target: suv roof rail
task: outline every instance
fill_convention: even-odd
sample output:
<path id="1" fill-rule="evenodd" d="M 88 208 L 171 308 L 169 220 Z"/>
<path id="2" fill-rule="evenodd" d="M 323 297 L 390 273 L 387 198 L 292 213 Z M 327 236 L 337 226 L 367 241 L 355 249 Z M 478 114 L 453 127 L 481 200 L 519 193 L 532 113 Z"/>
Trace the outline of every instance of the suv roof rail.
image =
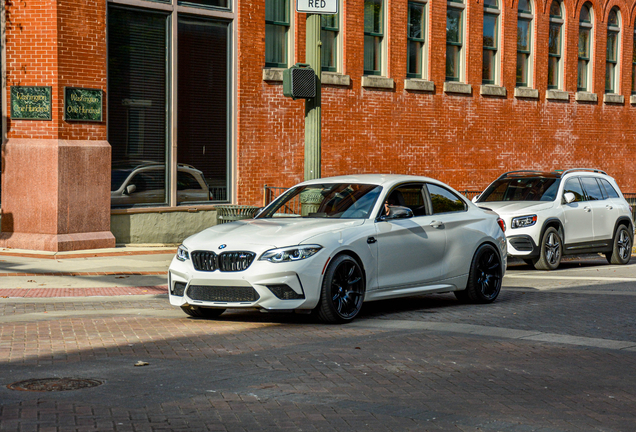
<path id="1" fill-rule="evenodd" d="M 599 169 L 589 168 L 572 168 L 563 171 L 560 173 L 562 178 L 565 174 L 576 171 L 583 171 L 599 173 L 606 175 L 609 175 L 604 171 Z M 555 172 L 557 171 L 556 169 Z"/>
<path id="2" fill-rule="evenodd" d="M 500 179 L 506 177 L 510 174 L 519 173 L 544 173 L 544 171 L 532 170 L 513 170 L 515 171 L 510 171 L 502 174 L 499 178 Z"/>

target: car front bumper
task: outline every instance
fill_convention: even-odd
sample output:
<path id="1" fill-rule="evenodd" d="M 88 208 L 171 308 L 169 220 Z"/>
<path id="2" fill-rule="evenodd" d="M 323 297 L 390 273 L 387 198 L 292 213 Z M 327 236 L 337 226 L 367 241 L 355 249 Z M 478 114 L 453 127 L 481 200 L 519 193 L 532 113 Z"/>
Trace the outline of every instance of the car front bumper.
<path id="1" fill-rule="evenodd" d="M 194 306 L 218 308 L 256 308 L 268 310 L 293 310 L 302 309 L 309 310 L 315 308 L 319 301 L 322 281 L 322 275 L 327 259 L 318 255 L 296 262 L 274 263 L 256 260 L 244 271 L 230 272 L 210 271 L 195 271 L 191 260 L 181 261 L 173 258 L 169 270 L 169 301 L 172 306 Z"/>

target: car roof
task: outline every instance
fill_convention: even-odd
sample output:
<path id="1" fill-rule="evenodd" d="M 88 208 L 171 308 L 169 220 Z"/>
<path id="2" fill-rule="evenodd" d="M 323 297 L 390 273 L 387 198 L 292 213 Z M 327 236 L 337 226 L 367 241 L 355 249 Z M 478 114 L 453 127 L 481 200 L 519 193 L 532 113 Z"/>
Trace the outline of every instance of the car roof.
<path id="1" fill-rule="evenodd" d="M 395 184 L 407 182 L 428 182 L 440 184 L 444 184 L 438 180 L 422 176 L 403 175 L 397 174 L 358 174 L 356 175 L 348 175 L 329 177 L 311 180 L 300 183 L 300 185 L 305 185 L 331 183 L 351 183 L 370 184 L 384 186 L 391 186 Z"/>
<path id="2" fill-rule="evenodd" d="M 498 177 L 498 180 L 506 178 L 561 178 L 575 173 L 582 174 L 596 174 L 602 176 L 608 176 L 606 172 L 598 169 L 588 168 L 572 168 L 572 169 L 548 171 L 528 170 L 520 170 L 507 172 Z"/>

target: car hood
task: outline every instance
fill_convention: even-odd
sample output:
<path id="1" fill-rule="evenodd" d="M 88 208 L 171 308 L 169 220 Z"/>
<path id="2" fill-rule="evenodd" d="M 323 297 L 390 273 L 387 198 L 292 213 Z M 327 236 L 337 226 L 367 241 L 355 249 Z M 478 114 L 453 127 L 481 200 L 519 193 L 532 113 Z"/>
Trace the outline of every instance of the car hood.
<path id="1" fill-rule="evenodd" d="M 521 215 L 533 212 L 542 211 L 553 207 L 553 202 L 546 202 L 530 201 L 528 202 L 520 201 L 514 202 L 489 202 L 477 203 L 478 206 L 485 209 L 489 209 L 494 211 L 501 216 L 502 215 Z"/>
<path id="2" fill-rule="evenodd" d="M 364 219 L 339 219 L 293 218 L 276 218 L 274 219 L 256 219 L 242 220 L 231 223 L 215 225 L 187 238 L 183 244 L 190 249 L 202 249 L 217 250 L 221 245 L 225 245 L 226 250 L 236 250 L 259 246 L 257 249 L 270 248 L 298 245 L 318 235 L 328 232 L 333 233 L 364 224 Z"/>

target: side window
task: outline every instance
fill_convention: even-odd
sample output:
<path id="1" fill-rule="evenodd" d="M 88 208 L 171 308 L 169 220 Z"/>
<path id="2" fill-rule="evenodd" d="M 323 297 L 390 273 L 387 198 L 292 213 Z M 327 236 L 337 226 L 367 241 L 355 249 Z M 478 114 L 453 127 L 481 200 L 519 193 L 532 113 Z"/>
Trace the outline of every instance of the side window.
<path id="1" fill-rule="evenodd" d="M 619 198 L 618 194 L 614 188 L 610 183 L 610 182 L 605 179 L 600 178 L 602 179 L 598 179 L 603 186 L 609 198 Z"/>
<path id="2" fill-rule="evenodd" d="M 423 184 L 409 184 L 400 186 L 393 190 L 388 196 L 386 201 L 390 205 L 396 205 L 410 208 L 413 212 L 415 216 L 419 216 L 426 215 L 426 207 L 422 187 L 423 189 Z"/>
<path id="3" fill-rule="evenodd" d="M 579 180 L 578 178 L 571 178 L 567 180 L 567 181 L 564 187 L 564 194 L 568 192 L 572 193 L 576 196 L 574 202 L 578 202 L 585 201 L 585 196 Z"/>
<path id="4" fill-rule="evenodd" d="M 467 206 L 463 200 L 452 192 L 440 186 L 432 184 L 427 185 L 430 194 L 432 205 L 432 213 L 434 214 L 454 212 L 465 211 Z"/>
<path id="5" fill-rule="evenodd" d="M 200 190 L 202 187 L 193 175 L 189 173 L 181 171 L 178 171 L 177 176 L 177 190 L 196 189 Z"/>
<path id="6" fill-rule="evenodd" d="M 591 201 L 598 200 L 602 200 L 604 199 L 598 183 L 595 178 L 591 177 L 582 177 L 581 180 L 582 183 L 588 198 Z"/>

